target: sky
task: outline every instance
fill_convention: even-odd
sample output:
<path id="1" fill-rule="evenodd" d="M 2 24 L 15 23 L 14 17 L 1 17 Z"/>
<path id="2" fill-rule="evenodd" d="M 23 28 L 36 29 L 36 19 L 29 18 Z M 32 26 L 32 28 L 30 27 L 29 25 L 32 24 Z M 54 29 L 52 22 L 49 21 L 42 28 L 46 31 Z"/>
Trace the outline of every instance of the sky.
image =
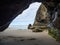
<path id="1" fill-rule="evenodd" d="M 11 27 L 16 26 L 14 27 L 19 26 L 28 26 L 30 24 L 34 25 L 33 24 L 35 19 L 36 13 L 38 9 L 41 4 L 41 3 L 36 2 L 31 4 L 30 5 L 30 6 L 20 14 L 13 20 L 9 27 Z M 21 27 L 21 29 L 22 29 L 22 28 Z"/>

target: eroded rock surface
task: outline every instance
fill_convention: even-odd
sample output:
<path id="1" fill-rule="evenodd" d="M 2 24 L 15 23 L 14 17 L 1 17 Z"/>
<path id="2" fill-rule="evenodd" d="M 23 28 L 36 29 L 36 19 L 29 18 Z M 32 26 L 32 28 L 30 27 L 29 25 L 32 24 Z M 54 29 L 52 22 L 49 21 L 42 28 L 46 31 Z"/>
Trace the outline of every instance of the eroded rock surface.
<path id="1" fill-rule="evenodd" d="M 48 27 L 50 27 L 50 28 L 53 27 L 53 28 L 57 28 L 59 30 L 60 29 L 60 24 L 59 24 L 60 23 L 60 13 L 59 12 L 60 12 L 60 2 L 53 2 L 51 1 L 51 2 L 42 2 L 41 6 L 39 8 L 37 11 L 36 17 L 34 22 L 33 27 L 38 28 L 39 27 L 39 29 L 41 29 L 41 27 L 45 28 L 45 25 L 46 27 L 48 26 Z M 48 25 L 49 25 L 49 26 Z M 34 29 L 35 30 L 35 29 Z"/>
<path id="2" fill-rule="evenodd" d="M 40 29 L 45 29 L 47 25 L 48 28 L 49 26 L 48 33 L 57 40 L 60 41 L 60 2 L 42 2 L 42 3 L 37 12 L 34 24 L 33 23 L 33 27 L 35 27 L 33 31 L 35 32 L 39 31 L 38 32 L 42 30 Z M 44 26 L 45 26 L 45 27 L 44 28 Z"/>
<path id="3" fill-rule="evenodd" d="M 48 20 L 49 20 L 48 17 L 47 9 L 44 4 L 41 4 L 41 5 L 37 11 L 37 13 L 35 19 L 33 26 L 34 28 L 33 30 L 34 32 L 37 31 L 35 32 L 43 30 L 47 28 Z"/>

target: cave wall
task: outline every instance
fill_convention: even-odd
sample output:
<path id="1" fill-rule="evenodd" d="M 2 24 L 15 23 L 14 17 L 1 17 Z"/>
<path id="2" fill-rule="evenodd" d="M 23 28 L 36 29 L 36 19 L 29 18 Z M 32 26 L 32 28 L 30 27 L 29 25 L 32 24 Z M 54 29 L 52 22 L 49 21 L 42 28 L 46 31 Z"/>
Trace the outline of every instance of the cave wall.
<path id="1" fill-rule="evenodd" d="M 48 34 L 55 38 L 56 40 L 60 41 L 60 2 L 42 2 L 41 6 L 39 7 L 39 9 L 37 10 L 37 13 L 35 18 L 35 21 L 34 21 L 33 28 L 35 26 L 34 30 L 33 31 L 35 30 L 36 31 L 37 29 L 35 29 L 35 28 L 38 28 L 40 30 L 41 29 L 41 26 L 44 26 L 44 25 L 48 27 Z M 49 27 L 48 25 L 50 25 Z M 46 15 L 44 16 L 44 15 Z M 44 22 L 44 21 L 46 21 Z M 42 24 L 43 23 L 43 25 Z M 43 20 L 43 21 L 42 21 Z M 39 27 L 40 26 L 40 27 Z M 39 27 L 39 28 L 38 27 Z"/>
<path id="2" fill-rule="evenodd" d="M 42 3 L 37 11 L 36 18 L 35 16 L 35 21 L 33 25 L 34 26 L 40 26 L 40 23 L 45 23 L 46 25 L 47 21 L 48 13 L 47 14 L 47 9 Z"/>

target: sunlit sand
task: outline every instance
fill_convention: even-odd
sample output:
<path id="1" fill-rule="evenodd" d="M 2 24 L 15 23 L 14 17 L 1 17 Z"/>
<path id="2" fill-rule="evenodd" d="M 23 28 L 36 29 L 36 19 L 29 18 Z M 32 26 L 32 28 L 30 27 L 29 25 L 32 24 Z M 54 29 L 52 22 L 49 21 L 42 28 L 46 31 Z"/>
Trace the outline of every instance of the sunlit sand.
<path id="1" fill-rule="evenodd" d="M 55 39 L 48 35 L 48 31 L 39 32 L 35 33 L 37 32 L 32 32 L 32 30 L 27 30 L 29 29 L 25 30 L 17 29 L 18 30 L 14 29 L 11 30 L 9 29 L 4 30 L 6 31 L 0 32 L 0 45 L 60 45 L 60 43 L 55 40 Z"/>

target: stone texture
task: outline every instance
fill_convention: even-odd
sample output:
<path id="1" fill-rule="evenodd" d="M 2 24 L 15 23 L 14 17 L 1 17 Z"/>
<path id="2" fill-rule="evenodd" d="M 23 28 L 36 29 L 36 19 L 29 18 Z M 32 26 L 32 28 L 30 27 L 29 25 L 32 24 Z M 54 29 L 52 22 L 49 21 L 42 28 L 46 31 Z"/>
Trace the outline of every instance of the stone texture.
<path id="1" fill-rule="evenodd" d="M 49 23 L 51 27 L 57 28 L 59 31 L 60 26 L 59 22 L 60 24 L 60 15 L 59 17 L 60 13 L 59 14 L 60 10 L 60 3 L 58 2 L 42 2 L 42 3 L 38 10 L 37 11 L 37 12 L 33 26 L 33 27 L 37 28 L 38 26 L 40 30 L 41 29 L 41 25 L 44 29 L 46 25 L 46 28 Z M 56 19 L 55 18 L 55 15 L 57 15 L 57 18 Z M 55 21 L 53 21 L 54 19 L 56 20 Z M 58 14 L 55 13 L 58 12 Z M 52 25 L 53 26 L 51 26 L 51 25 Z"/>
<path id="2" fill-rule="evenodd" d="M 39 31 L 43 32 L 40 30 L 44 30 L 47 26 L 49 23 L 50 25 L 50 26 L 48 30 L 48 33 L 58 41 L 60 41 L 60 2 L 42 2 L 42 3 L 38 10 L 37 11 L 37 12 L 33 26 L 34 27 L 36 27 L 31 31 L 36 32 L 41 32 Z M 57 15 L 57 17 L 55 16 Z M 57 14 L 56 13 L 57 11 Z M 56 18 L 56 19 L 55 20 L 55 18 Z M 52 25 L 52 26 L 51 27 L 51 25 Z M 44 26 L 45 26 L 45 27 L 44 28 Z"/>
<path id="3" fill-rule="evenodd" d="M 49 21 L 52 25 L 49 29 L 48 31 L 49 31 L 49 33 L 51 36 L 54 37 L 57 41 L 60 41 L 60 24 L 59 23 L 60 23 L 60 3 L 59 2 L 49 2 L 49 3 L 48 2 L 46 3 L 45 1 L 44 4 L 46 7 L 48 11 L 48 13 L 50 17 L 50 20 Z M 57 18 L 55 19 L 55 15 L 57 15 Z M 53 21 L 55 19 L 55 21 Z M 49 3 L 51 3 L 49 4 Z M 56 13 L 57 12 L 57 14 Z M 53 17 L 54 16 L 54 17 Z"/>
<path id="4" fill-rule="evenodd" d="M 34 30 L 31 30 L 35 32 L 38 32 L 36 31 L 41 32 L 47 28 L 48 18 L 47 8 L 46 8 L 44 4 L 41 4 L 41 5 L 37 11 L 37 13 L 35 19 L 33 26 L 34 28 L 35 26 Z"/>
<path id="5" fill-rule="evenodd" d="M 48 17 L 47 19 L 48 16 L 47 9 L 42 3 L 38 10 L 36 16 L 35 21 L 33 25 L 36 26 L 38 26 L 39 25 L 40 27 L 40 23 L 45 23 L 46 25 L 47 21 Z"/>

